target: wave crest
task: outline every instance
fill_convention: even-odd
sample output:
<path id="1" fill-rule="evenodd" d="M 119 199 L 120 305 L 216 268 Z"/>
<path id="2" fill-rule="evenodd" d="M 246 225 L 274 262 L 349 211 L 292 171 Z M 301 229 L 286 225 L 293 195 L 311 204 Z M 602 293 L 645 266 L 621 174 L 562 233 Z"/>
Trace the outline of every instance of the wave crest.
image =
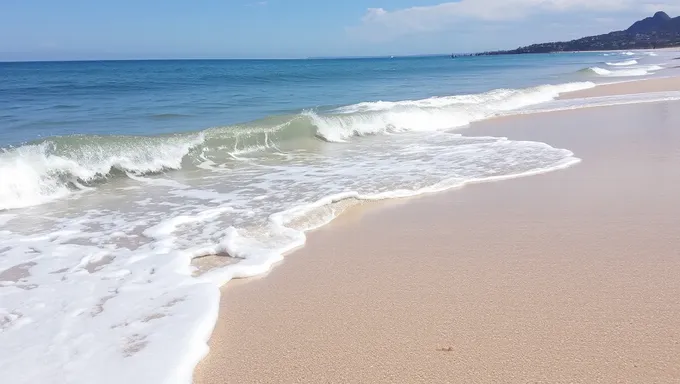
<path id="1" fill-rule="evenodd" d="M 612 66 L 629 66 L 638 64 L 638 61 L 636 60 L 625 60 L 627 61 L 615 62 L 606 62 L 607 65 Z"/>
<path id="2" fill-rule="evenodd" d="M 212 128 L 198 133 L 148 137 L 130 136 L 72 136 L 56 137 L 41 142 L 3 150 L 0 154 L 0 210 L 32 206 L 62 197 L 76 190 L 86 189 L 95 183 L 117 175 L 140 175 L 178 169 L 190 164 L 196 167 L 209 168 L 217 161 L 242 160 L 242 156 L 277 149 L 277 145 L 292 140 L 317 138 L 329 142 L 344 142 L 356 136 L 450 129 L 465 126 L 473 122 L 507 113 L 525 107 L 553 100 L 562 93 L 594 87 L 592 82 L 546 85 L 525 89 L 500 89 L 481 94 L 463 95 L 391 102 L 382 101 L 358 103 L 324 112 L 306 111 L 296 115 L 276 116 L 242 125 Z"/>
<path id="3" fill-rule="evenodd" d="M 593 83 L 584 82 L 558 85 L 545 85 L 521 90 L 509 89 L 501 89 L 480 94 L 437 97 L 419 100 L 364 102 L 335 109 L 329 114 L 323 115 L 310 111 L 304 113 L 315 127 L 317 136 L 329 142 L 342 142 L 354 136 L 372 135 L 376 134 L 415 131 L 427 131 L 449 129 L 466 126 L 473 122 L 492 117 L 513 110 L 553 100 L 561 94 L 594 87 Z"/>
<path id="4" fill-rule="evenodd" d="M 645 76 L 657 71 L 663 69 L 663 67 L 653 65 L 649 66 L 621 69 L 606 69 L 599 67 L 592 67 L 581 70 L 584 72 L 599 76 L 606 77 L 636 77 Z"/>
<path id="5" fill-rule="evenodd" d="M 138 174 L 156 173 L 168 169 L 179 169 L 183 159 L 193 147 L 203 142 L 203 134 L 188 136 L 179 135 L 172 137 L 100 137 L 78 136 L 56 138 L 36 144 L 32 144 L 4 150 L 0 156 L 0 210 L 25 207 L 39 204 L 62 197 L 77 189 L 83 189 L 95 182 L 109 177 L 116 172 Z"/>

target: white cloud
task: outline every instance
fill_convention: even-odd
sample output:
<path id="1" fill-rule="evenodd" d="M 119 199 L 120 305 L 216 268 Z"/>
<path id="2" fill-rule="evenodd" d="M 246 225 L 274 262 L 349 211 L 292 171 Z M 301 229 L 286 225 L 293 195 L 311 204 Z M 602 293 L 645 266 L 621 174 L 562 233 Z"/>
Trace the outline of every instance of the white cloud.
<path id="1" fill-rule="evenodd" d="M 659 10 L 664 10 L 668 12 L 680 12 L 680 0 L 653 1 L 637 0 L 463 0 L 456 2 L 448 2 L 430 6 L 422 6 L 393 10 L 386 10 L 382 8 L 369 8 L 358 26 L 349 29 L 353 32 L 379 40 L 386 40 L 405 35 L 440 31 L 468 21 L 477 21 L 494 22 L 514 20 L 520 20 L 533 15 L 572 12 L 587 12 L 613 14 L 613 13 L 628 12 L 643 14 L 650 14 Z"/>

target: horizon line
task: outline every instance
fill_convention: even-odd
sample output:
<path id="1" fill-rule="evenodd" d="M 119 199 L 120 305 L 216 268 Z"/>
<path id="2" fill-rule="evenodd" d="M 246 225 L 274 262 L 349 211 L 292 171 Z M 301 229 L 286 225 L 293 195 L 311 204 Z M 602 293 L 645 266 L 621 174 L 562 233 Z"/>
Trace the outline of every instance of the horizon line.
<path id="1" fill-rule="evenodd" d="M 318 56 L 296 57 L 274 57 L 270 58 L 260 57 L 234 57 L 230 58 L 208 57 L 165 58 L 161 57 L 145 58 L 108 58 L 66 59 L 22 59 L 12 60 L 0 59 L 0 63 L 33 63 L 50 62 L 54 63 L 61 62 L 109 62 L 132 61 L 249 61 L 282 61 L 305 60 L 330 60 L 353 59 L 375 59 L 432 57 L 439 57 L 450 56 L 452 53 L 423 53 L 425 54 L 391 55 L 359 55 L 337 56 Z M 454 53 L 452 54 L 464 54 L 462 53 Z"/>

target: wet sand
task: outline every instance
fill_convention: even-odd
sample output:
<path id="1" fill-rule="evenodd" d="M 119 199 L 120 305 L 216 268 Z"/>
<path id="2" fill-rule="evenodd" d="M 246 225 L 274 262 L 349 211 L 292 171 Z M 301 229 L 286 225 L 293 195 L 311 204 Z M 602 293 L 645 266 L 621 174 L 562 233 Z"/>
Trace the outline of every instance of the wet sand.
<path id="1" fill-rule="evenodd" d="M 475 124 L 463 134 L 504 136 L 516 140 L 535 140 L 571 150 L 584 161 L 568 169 L 531 177 L 474 185 L 440 194 L 355 207 L 326 227 L 309 234 L 306 247 L 290 255 L 266 277 L 232 282 L 223 288 L 220 318 L 210 343 L 211 352 L 196 369 L 196 384 L 244 383 L 680 383 L 680 128 L 680 102 L 666 102 L 520 116 Z"/>
<path id="2" fill-rule="evenodd" d="M 630 81 L 603 85 L 593 88 L 581 91 L 568 93 L 561 95 L 560 99 L 572 99 L 593 97 L 619 95 L 626 94 L 635 94 L 655 92 L 659 92 L 680 91 L 680 76 L 678 77 L 672 77 L 660 78 L 637 81 Z"/>

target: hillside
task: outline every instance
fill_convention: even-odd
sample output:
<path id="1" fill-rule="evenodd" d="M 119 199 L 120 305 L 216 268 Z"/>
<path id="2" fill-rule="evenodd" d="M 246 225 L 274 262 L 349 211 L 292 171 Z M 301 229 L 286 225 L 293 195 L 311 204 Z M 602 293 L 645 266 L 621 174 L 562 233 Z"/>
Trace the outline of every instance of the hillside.
<path id="1" fill-rule="evenodd" d="M 636 22 L 626 30 L 611 32 L 607 34 L 586 37 L 571 41 L 543 43 L 522 47 L 512 50 L 480 53 L 476 55 L 493 55 L 539 53 L 587 51 L 610 50 L 647 49 L 674 47 L 680 46 L 680 17 L 672 18 L 664 12 L 657 12 L 655 15 Z"/>

